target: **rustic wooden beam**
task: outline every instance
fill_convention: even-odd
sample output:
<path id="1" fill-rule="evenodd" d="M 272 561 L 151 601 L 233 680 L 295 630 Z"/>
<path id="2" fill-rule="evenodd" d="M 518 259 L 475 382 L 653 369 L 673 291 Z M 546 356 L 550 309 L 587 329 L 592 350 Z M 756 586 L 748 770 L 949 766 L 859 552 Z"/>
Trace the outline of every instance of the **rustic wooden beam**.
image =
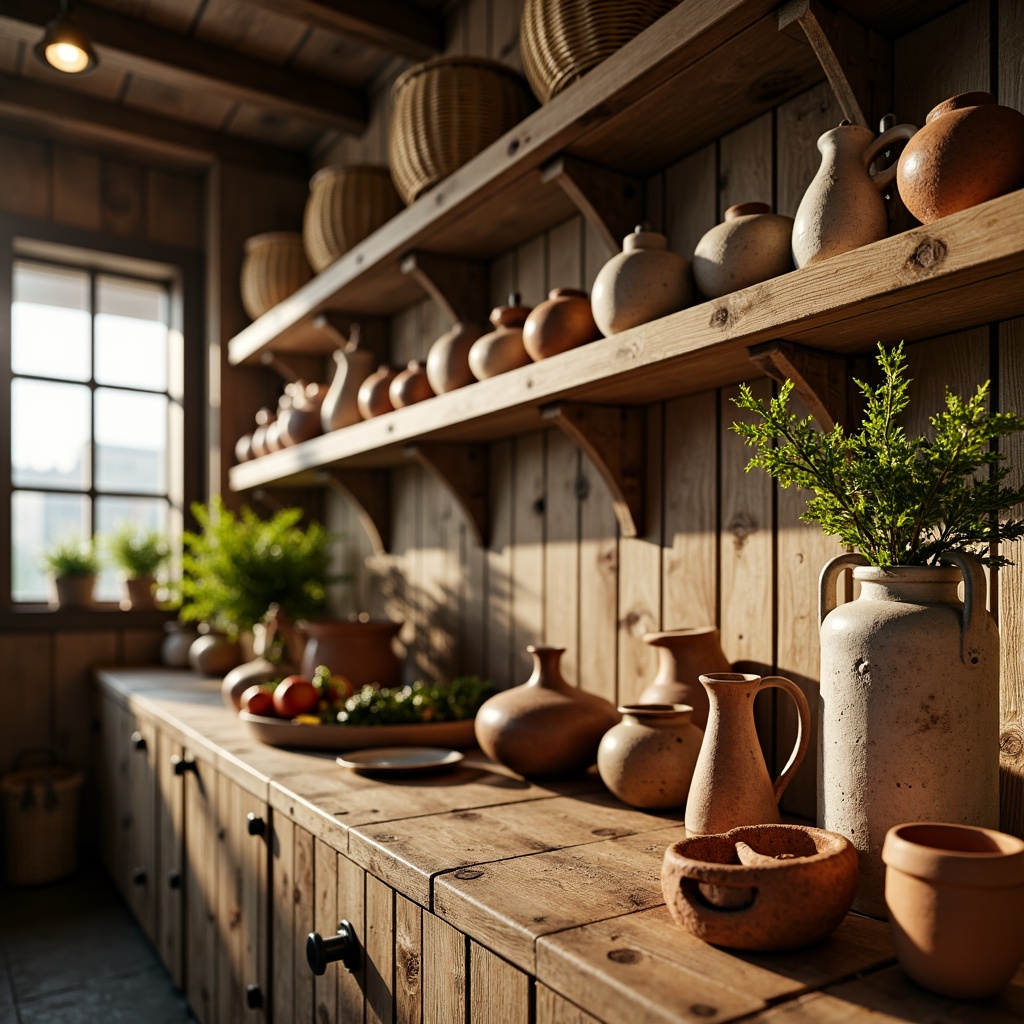
<path id="1" fill-rule="evenodd" d="M 404 448 L 404 454 L 424 466 L 446 488 L 462 509 L 479 545 L 485 548 L 489 543 L 489 519 L 488 508 L 489 482 L 487 445 L 480 443 L 421 442 Z"/>
<path id="2" fill-rule="evenodd" d="M 402 0 L 389 0 L 385 3 L 374 0 L 255 0 L 262 6 L 286 16 L 394 54 L 418 60 L 426 59 L 442 52 L 445 44 L 444 20 L 440 15 Z"/>
<path id="3" fill-rule="evenodd" d="M 402 272 L 414 279 L 434 301 L 448 320 L 487 324 L 487 267 L 480 261 L 416 250 L 404 256 L 401 261 Z"/>
<path id="4" fill-rule="evenodd" d="M 351 503 L 363 528 L 370 539 L 375 554 L 387 554 L 390 550 L 392 534 L 391 499 L 391 474 L 386 469 L 370 470 L 330 468 L 321 471 L 317 476 L 318 481 L 324 483 Z"/>
<path id="5" fill-rule="evenodd" d="M 211 89 L 236 101 L 245 102 L 287 117 L 297 117 L 347 132 L 362 133 L 368 122 L 369 101 L 363 92 L 298 71 L 254 59 L 237 52 L 175 33 L 141 20 L 126 17 L 98 7 L 76 3 L 74 17 L 93 42 L 102 64 L 127 72 L 136 73 L 168 85 L 195 92 Z M 49 0 L 5 0 L 0 18 L 0 32 L 34 43 L 41 35 L 42 28 L 53 18 L 57 5 Z"/>

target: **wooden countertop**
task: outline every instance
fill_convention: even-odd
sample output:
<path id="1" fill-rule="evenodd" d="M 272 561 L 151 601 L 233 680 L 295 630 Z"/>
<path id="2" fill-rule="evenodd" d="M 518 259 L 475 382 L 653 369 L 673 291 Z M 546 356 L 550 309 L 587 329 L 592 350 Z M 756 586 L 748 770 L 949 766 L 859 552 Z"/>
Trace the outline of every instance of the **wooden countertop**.
<path id="1" fill-rule="evenodd" d="M 1001 997 L 975 1004 L 933 997 L 909 981 L 895 962 L 886 924 L 851 914 L 829 939 L 813 947 L 785 954 L 738 954 L 712 947 L 688 935 L 672 922 L 662 900 L 658 873 L 664 847 L 684 835 L 681 812 L 658 814 L 632 810 L 609 795 L 595 774 L 556 784 L 531 784 L 475 754 L 447 774 L 389 782 L 359 776 L 335 766 L 332 755 L 277 750 L 250 738 L 239 719 L 221 705 L 218 683 L 187 672 L 154 668 L 97 669 L 98 685 L 142 715 L 154 718 L 176 742 L 397 890 L 603 1021 L 725 1022 L 741 1019 L 767 1024 L 882 1024 L 919 1021 L 931 1024 L 1018 1024 L 1024 1017 L 1024 967 Z"/>

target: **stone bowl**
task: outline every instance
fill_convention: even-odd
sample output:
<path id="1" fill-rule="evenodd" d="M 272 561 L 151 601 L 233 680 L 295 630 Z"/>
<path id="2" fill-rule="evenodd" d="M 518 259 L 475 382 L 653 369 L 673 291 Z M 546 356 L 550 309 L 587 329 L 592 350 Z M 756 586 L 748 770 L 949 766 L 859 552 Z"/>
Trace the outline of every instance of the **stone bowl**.
<path id="1" fill-rule="evenodd" d="M 663 892 L 672 918 L 690 933 L 711 944 L 743 950 L 784 950 L 797 948 L 825 938 L 840 924 L 851 906 L 857 890 L 858 861 L 854 845 L 842 835 L 814 828 L 794 825 L 768 824 L 735 828 L 723 834 L 690 837 L 669 846 L 664 855 L 661 878 Z"/>

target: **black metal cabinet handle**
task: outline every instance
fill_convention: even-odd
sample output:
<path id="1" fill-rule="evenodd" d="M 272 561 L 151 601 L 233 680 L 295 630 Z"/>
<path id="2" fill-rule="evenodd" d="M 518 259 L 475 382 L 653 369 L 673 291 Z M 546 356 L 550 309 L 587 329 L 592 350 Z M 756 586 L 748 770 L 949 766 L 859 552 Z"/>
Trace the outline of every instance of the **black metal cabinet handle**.
<path id="1" fill-rule="evenodd" d="M 180 871 L 173 869 L 168 873 L 168 885 L 170 889 L 175 890 L 180 889 L 182 884 L 182 877 Z"/>
<path id="2" fill-rule="evenodd" d="M 147 742 L 145 737 L 139 731 L 135 731 L 131 734 L 130 741 L 133 750 L 142 752 L 147 750 Z"/>
<path id="3" fill-rule="evenodd" d="M 198 771 L 196 760 L 183 758 L 178 755 L 172 755 L 171 762 L 175 775 L 182 776 L 189 772 L 197 773 Z"/>
<path id="4" fill-rule="evenodd" d="M 141 867 L 137 867 L 131 871 L 131 881 L 133 885 L 140 886 L 145 885 L 147 880 L 147 873 L 145 869 Z"/>
<path id="5" fill-rule="evenodd" d="M 307 940 L 306 950 L 307 962 L 314 975 L 323 975 L 326 971 L 328 964 L 339 960 L 347 971 L 353 972 L 358 968 L 360 960 L 359 943 L 352 925 L 346 920 L 342 920 L 339 925 L 337 934 L 325 939 L 317 932 L 310 933 Z"/>
<path id="6" fill-rule="evenodd" d="M 250 836 L 264 836 L 266 833 L 266 825 L 265 820 L 254 812 L 247 813 L 247 831 Z"/>
<path id="7" fill-rule="evenodd" d="M 261 1009 L 264 1005 L 264 998 L 261 987 L 256 984 L 249 984 L 246 989 L 245 1004 L 248 1009 Z"/>

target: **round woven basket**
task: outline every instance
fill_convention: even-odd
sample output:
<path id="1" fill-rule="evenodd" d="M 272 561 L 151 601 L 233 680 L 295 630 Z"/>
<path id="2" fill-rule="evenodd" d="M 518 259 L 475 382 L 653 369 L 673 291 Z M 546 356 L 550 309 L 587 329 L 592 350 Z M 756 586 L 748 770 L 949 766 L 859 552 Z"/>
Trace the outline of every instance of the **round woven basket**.
<path id="1" fill-rule="evenodd" d="M 389 220 L 402 209 L 403 204 L 394 187 L 388 168 L 383 166 L 335 166 L 322 168 L 310 181 L 310 194 L 305 208 L 302 239 L 308 259 L 315 273 L 320 272 Z"/>
<path id="2" fill-rule="evenodd" d="M 311 278 L 312 272 L 304 253 L 301 235 L 297 232 L 271 232 L 251 237 L 245 241 L 245 255 L 241 271 L 241 295 L 243 307 L 250 318 L 255 320 L 294 292 Z"/>
<path id="3" fill-rule="evenodd" d="M 541 103 L 547 103 L 564 88 L 587 73 L 630 40 L 676 6 L 679 0 L 525 0 L 521 22 L 520 45 L 526 76 L 533 91 Z"/>
<path id="4" fill-rule="evenodd" d="M 494 61 L 468 57 L 443 57 L 430 60 L 408 70 L 396 82 L 393 89 L 393 109 L 389 127 L 389 162 L 395 186 L 406 203 L 412 203 L 416 198 L 467 162 L 523 119 L 535 105 L 526 82 L 515 70 Z"/>

